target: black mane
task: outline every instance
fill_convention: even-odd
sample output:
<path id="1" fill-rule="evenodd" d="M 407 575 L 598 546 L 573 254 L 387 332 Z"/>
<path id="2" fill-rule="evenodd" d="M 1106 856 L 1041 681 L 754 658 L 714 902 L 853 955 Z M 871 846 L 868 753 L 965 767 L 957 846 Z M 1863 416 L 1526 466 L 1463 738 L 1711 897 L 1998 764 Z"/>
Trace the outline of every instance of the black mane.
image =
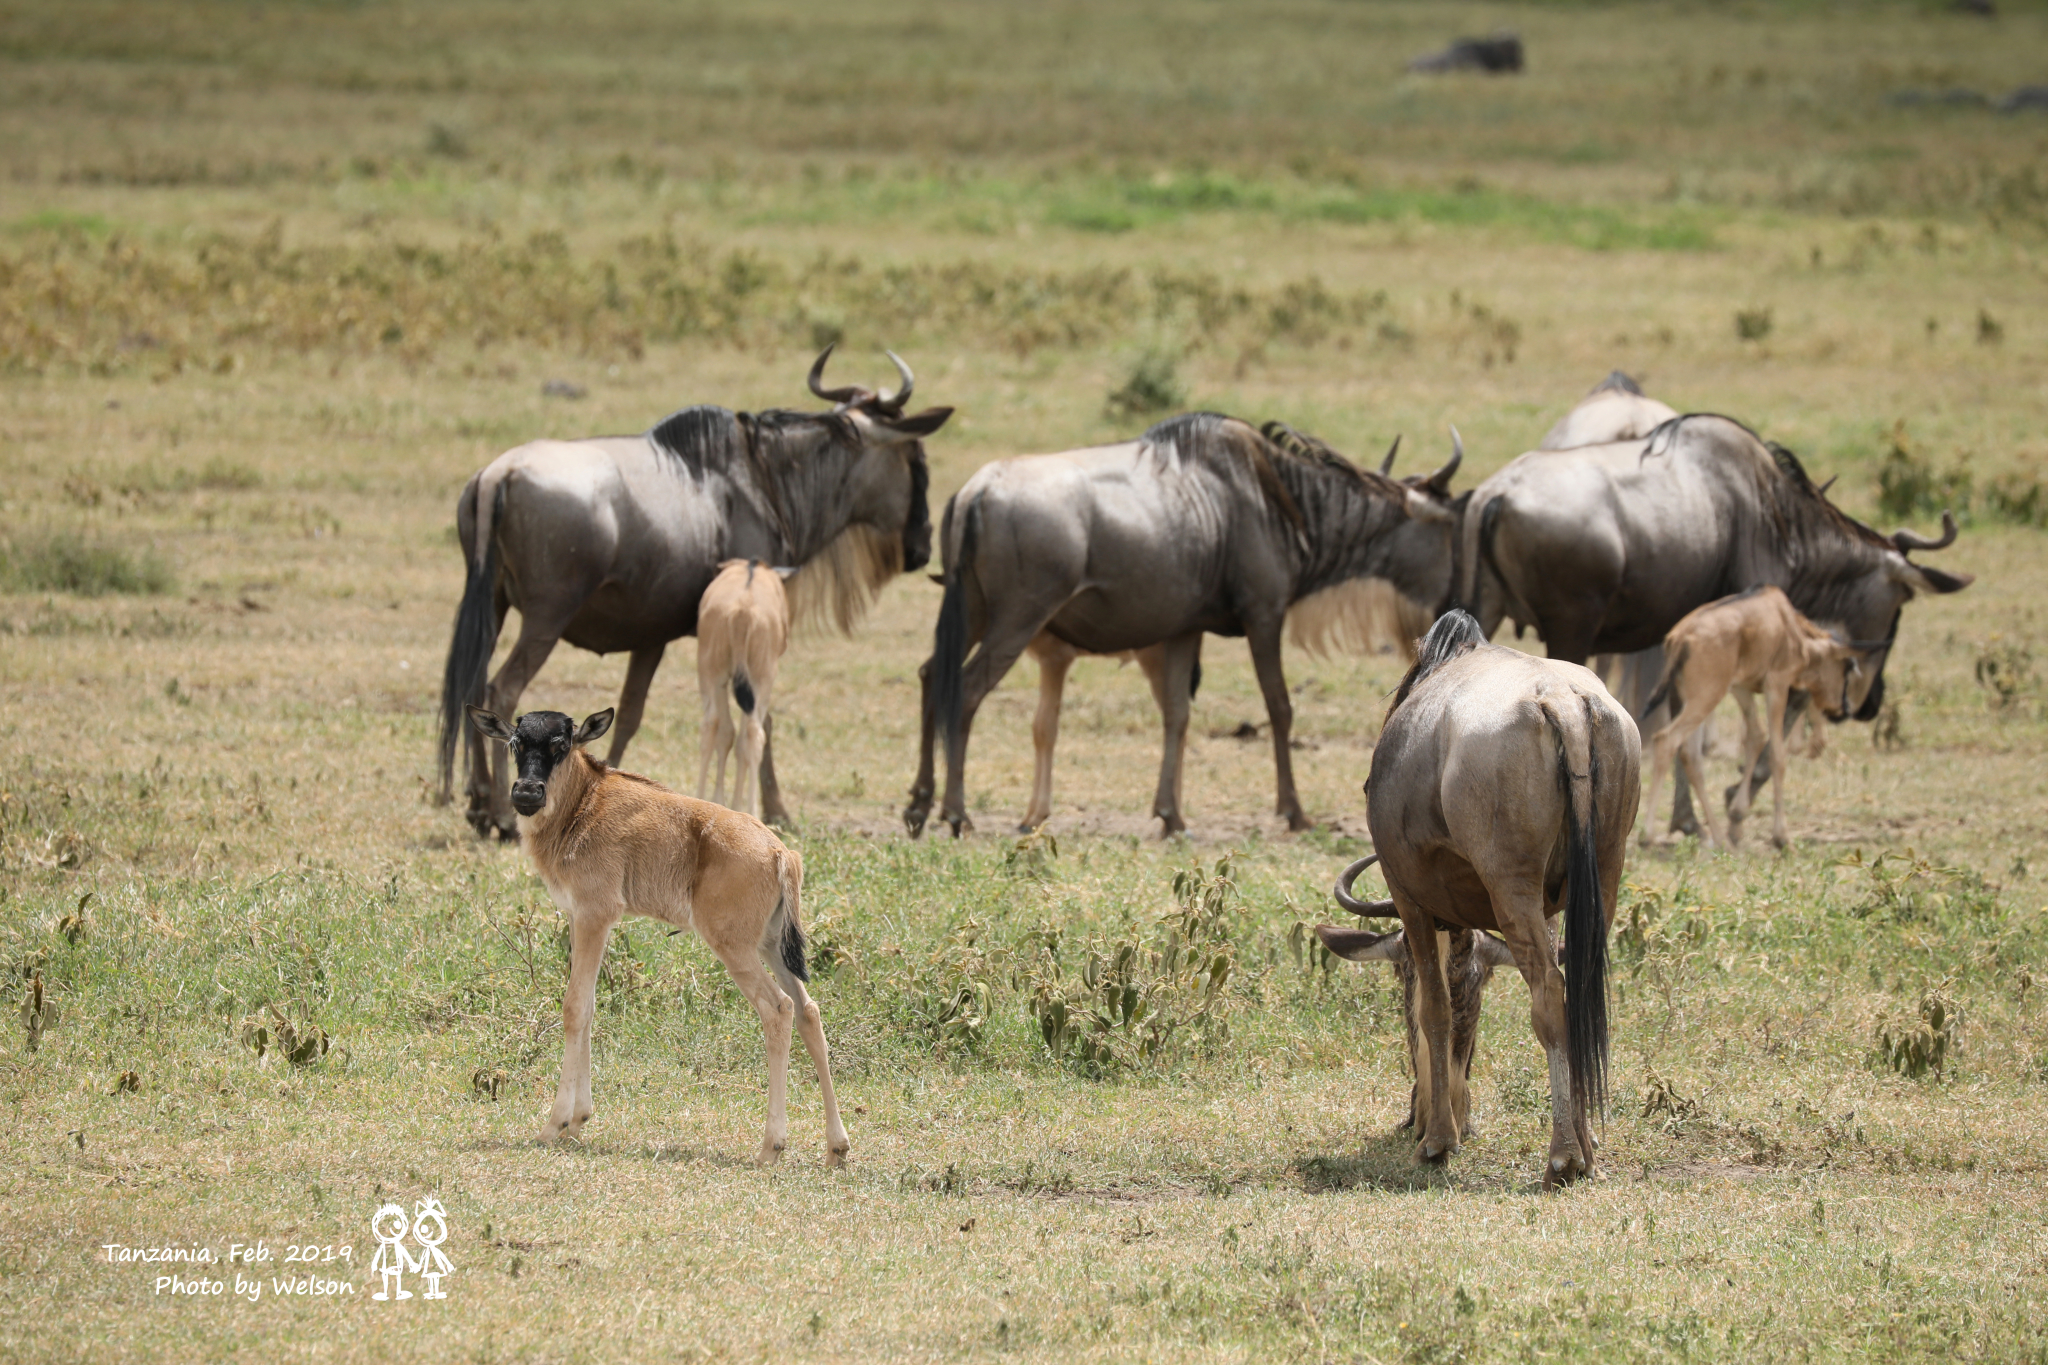
<path id="1" fill-rule="evenodd" d="M 1485 643 L 1486 638 L 1476 619 L 1461 608 L 1454 608 L 1439 617 L 1418 645 L 1416 661 L 1401 682 L 1389 710 L 1389 715 L 1406 701 L 1413 687 L 1446 663 Z"/>

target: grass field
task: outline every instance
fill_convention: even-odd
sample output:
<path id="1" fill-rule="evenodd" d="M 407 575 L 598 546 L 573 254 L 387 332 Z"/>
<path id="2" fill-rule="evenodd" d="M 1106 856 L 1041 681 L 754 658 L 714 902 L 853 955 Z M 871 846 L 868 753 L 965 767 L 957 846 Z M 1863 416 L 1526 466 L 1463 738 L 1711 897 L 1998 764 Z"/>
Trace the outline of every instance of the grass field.
<path id="1" fill-rule="evenodd" d="M 1097 6 L 0 3 L 0 716 L 0 959 L 10 1003 L 0 1065 L 0 1356 L 9 1359 L 978 1359 L 2048 1359 L 2048 1043 L 2042 463 L 2048 456 L 2048 117 L 1900 92 L 2005 92 L 2043 77 L 2048 11 L 2010 2 L 1988 22 L 1929 6 L 1285 3 Z M 1615 1088 L 1597 1179 L 1549 1198 L 1537 1189 L 1546 1107 L 1521 984 L 1496 981 L 1474 1072 L 1478 1136 L 1442 1171 L 1415 1166 L 1393 979 L 1302 950 L 1335 869 L 1364 846 L 1363 781 L 1396 658 L 1291 659 L 1307 835 L 1276 821 L 1259 698 L 1241 644 L 1211 640 L 1192 730 L 1185 842 L 1152 837 L 1156 717 L 1137 671 L 1084 660 L 1069 683 L 1051 839 L 1019 842 L 1036 677 L 1022 668 L 984 709 L 969 766 L 970 840 L 909 842 L 896 816 L 915 763 L 916 680 L 939 594 L 920 574 L 891 588 L 855 637 L 801 636 L 783 666 L 776 736 L 854 1159 L 828 1174 L 813 1084 L 794 1083 L 790 1158 L 769 1174 L 749 1166 L 766 1102 L 757 1023 L 704 949 L 641 923 L 617 937 L 599 995 L 595 1118 L 579 1144 L 531 1147 L 559 1062 L 563 938 L 518 851 L 480 843 L 431 795 L 435 688 L 461 578 L 451 511 L 467 475 L 529 437 L 640 430 L 684 402 L 801 406 L 803 367 L 831 339 L 850 379 L 895 346 L 956 418 L 931 444 L 935 506 L 986 459 L 1126 435 L 1149 419 L 1109 404 L 1139 370 L 1180 404 L 1288 420 L 1364 457 L 1405 432 L 1404 470 L 1440 462 L 1454 421 L 1471 451 L 1460 488 L 1529 447 L 1582 390 L 1619 365 L 1676 406 L 1734 413 L 1795 449 L 1847 509 L 1889 528 L 1965 508 L 1963 538 L 1931 559 L 1977 583 L 1906 609 L 1884 742 L 1854 724 L 1789 773 L 1791 850 L 1632 854 L 1615 940 Z M 1134 1026 L 1093 1059 L 1049 1053 L 1039 1015 L 1128 949 L 1182 1028 L 1149 1057 Z M 372 1303 L 370 1213 L 436 1193 L 448 1211 L 448 1300 Z M 691 644 L 672 650 L 628 766 L 681 786 L 696 753 Z M 263 1240 L 272 1260 L 202 1267 L 223 1296 L 175 1296 L 105 1246 L 228 1249 Z M 1405 76 L 1407 56 L 1505 25 L 1530 47 L 1523 77 Z M 612 703 L 624 662 L 561 651 L 527 700 L 581 714 Z M 1235 964 L 1209 1014 L 1157 956 L 1187 898 L 1205 949 Z M 278 1295 L 288 1246 L 346 1246 L 349 1295 Z"/>

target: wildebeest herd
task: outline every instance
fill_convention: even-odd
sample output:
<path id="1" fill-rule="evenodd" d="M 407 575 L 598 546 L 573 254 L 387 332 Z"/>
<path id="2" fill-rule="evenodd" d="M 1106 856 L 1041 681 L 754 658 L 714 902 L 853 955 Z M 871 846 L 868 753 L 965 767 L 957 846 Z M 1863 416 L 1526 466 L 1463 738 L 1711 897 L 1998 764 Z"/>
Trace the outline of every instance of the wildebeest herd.
<path id="1" fill-rule="evenodd" d="M 1708 841 L 1733 843 L 1763 775 L 1774 781 L 1775 843 L 1783 846 L 1783 736 L 1803 710 L 1873 719 L 1905 602 L 1972 582 L 1909 557 L 1955 541 L 1872 530 L 1836 508 L 1791 452 L 1727 416 L 1677 413 L 1616 372 L 1586 396 L 1531 450 L 1465 493 L 1452 492 L 1463 443 L 1434 474 L 1394 478 L 1398 440 L 1377 469 L 1360 467 L 1310 434 L 1210 413 L 1177 415 L 1118 445 L 990 461 L 946 503 L 940 528 L 944 590 L 922 679 L 920 760 L 903 819 L 912 837 L 925 829 L 946 763 L 939 815 L 956 836 L 970 827 L 963 794 L 967 744 L 978 707 L 1027 650 L 1041 667 L 1034 784 L 1023 829 L 1051 817 L 1052 760 L 1065 675 L 1083 653 L 1137 659 L 1163 716 L 1163 754 L 1152 810 L 1168 834 L 1183 830 L 1182 765 L 1204 634 L 1245 637 L 1271 724 L 1279 813 L 1294 830 L 1309 824 L 1295 790 L 1283 635 L 1310 650 L 1393 641 L 1412 657 L 1376 743 L 1365 791 L 1374 853 L 1343 870 L 1335 897 L 1356 915 L 1400 920 L 1392 933 L 1322 926 L 1322 941 L 1340 957 L 1393 962 L 1404 986 L 1419 1158 L 1440 1162 L 1469 1130 L 1469 1078 L 1481 992 L 1493 969 L 1512 964 L 1532 990 L 1534 1030 L 1547 1058 L 1553 1131 L 1544 1180 L 1561 1184 L 1591 1171 L 1607 1067 L 1606 948 L 1629 832 L 1637 820 L 1643 735 L 1652 746 L 1651 798 L 1675 759 L 1705 815 Z M 846 1154 L 817 1007 L 806 996 L 800 860 L 767 826 L 787 818 L 773 772 L 770 695 L 792 612 L 849 629 L 885 583 L 931 558 L 925 439 L 945 425 L 950 407 L 906 413 L 915 378 L 899 358 L 897 391 L 823 386 L 829 346 L 807 379 L 828 412 L 680 410 L 640 436 L 533 442 L 503 454 L 468 482 L 456 510 L 467 575 L 443 682 L 443 799 L 452 799 L 457 744 L 467 752 L 467 815 L 477 832 L 522 840 L 571 930 L 563 1079 L 543 1140 L 578 1131 L 591 1112 L 589 1043 L 596 977 L 611 927 L 629 913 L 698 929 L 762 1017 L 772 1080 L 763 1161 L 781 1154 L 791 1029 L 811 1051 L 826 1105 L 828 1162 Z M 698 634 L 705 731 L 698 784 L 731 747 L 737 759 L 732 811 L 617 771 L 666 645 Z M 631 656 L 620 704 L 582 722 L 551 710 L 507 718 L 559 640 Z M 1731 689 L 1744 710 L 1743 770 L 1721 831 L 1704 786 L 1702 723 Z M 1545 642 L 1548 659 L 1489 643 L 1503 620 Z M 487 670 L 506 612 L 520 609 L 520 636 L 494 677 Z M 1361 901 L 1353 883 L 1376 861 L 1391 895 Z M 1585 663 L 1618 656 L 1620 701 Z M 581 751 L 610 729 L 606 764 Z M 747 795 L 758 768 L 761 820 Z"/>

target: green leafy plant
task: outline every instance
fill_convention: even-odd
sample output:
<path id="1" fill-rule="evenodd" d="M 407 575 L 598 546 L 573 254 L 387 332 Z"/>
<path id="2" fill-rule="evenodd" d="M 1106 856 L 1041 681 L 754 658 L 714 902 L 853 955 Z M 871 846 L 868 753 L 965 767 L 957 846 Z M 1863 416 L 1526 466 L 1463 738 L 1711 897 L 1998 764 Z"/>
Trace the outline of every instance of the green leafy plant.
<path id="1" fill-rule="evenodd" d="M 1101 1077 L 1117 1071 L 1164 1066 L 1190 1053 L 1211 1054 L 1229 1040 L 1229 1017 L 1235 1003 L 1230 987 L 1238 957 L 1234 934 L 1238 890 L 1232 876 L 1231 855 L 1226 854 L 1206 873 L 1199 866 L 1176 873 L 1173 886 L 1177 907 L 1160 918 L 1149 936 L 1133 931 L 1117 939 L 1091 938 L 1083 948 L 1086 955 L 1071 972 L 1062 965 L 1055 945 L 1047 945 L 1030 980 L 1032 1013 L 1049 1054 L 1087 1075 Z"/>
<path id="2" fill-rule="evenodd" d="M 1178 359 L 1174 352 L 1155 346 L 1146 350 L 1136 361 L 1123 382 L 1108 395 L 1106 410 L 1109 416 L 1117 419 L 1149 416 L 1170 411 L 1185 405 L 1188 394 L 1178 375 Z"/>
<path id="3" fill-rule="evenodd" d="M 1927 988 L 1913 1013 L 1884 1014 L 1875 1025 L 1876 1057 L 1879 1064 L 1912 1080 L 1931 1074 L 1939 1078 L 1958 1039 L 1960 1015 L 1944 984 Z"/>

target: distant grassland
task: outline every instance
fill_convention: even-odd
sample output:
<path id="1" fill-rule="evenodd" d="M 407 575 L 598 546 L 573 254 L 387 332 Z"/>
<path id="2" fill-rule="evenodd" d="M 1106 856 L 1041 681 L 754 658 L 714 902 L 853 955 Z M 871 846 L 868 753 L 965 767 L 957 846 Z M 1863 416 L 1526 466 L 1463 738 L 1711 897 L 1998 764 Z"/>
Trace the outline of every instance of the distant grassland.
<path id="1" fill-rule="evenodd" d="M 2048 117 L 1890 98 L 2047 79 L 2048 10 L 2007 0 L 1989 23 L 1930 5 L 1230 4 L 0 3 L 0 711 L 15 739 L 0 762 L 0 1358 L 573 1359 L 1485 1360 L 2042 1359 L 2048 1036 L 2042 855 L 2047 805 Z M 1127 437 L 1177 403 L 1290 421 L 1367 460 L 1405 433 L 1399 473 L 1442 462 L 1459 427 L 1465 488 L 1533 444 L 1576 395 L 1617 366 L 1680 408 L 1729 412 L 1791 446 L 1858 516 L 1928 531 L 1952 507 L 1966 529 L 1935 561 L 1977 583 L 1905 610 L 1881 730 L 1847 725 L 1788 772 L 1789 852 L 1632 854 L 1614 940 L 1615 1095 L 1595 1183 L 1537 1198 L 1546 1101 L 1520 983 L 1495 979 L 1475 1072 L 1476 1136 L 1443 1172 L 1413 1164 L 1400 1014 L 1390 976 L 1328 961 L 1310 945 L 1335 869 L 1363 848 L 1363 782 L 1399 657 L 1288 658 L 1303 799 L 1320 828 L 1290 837 L 1275 818 L 1261 696 L 1239 641 L 1209 640 L 1189 738 L 1187 844 L 1150 838 L 1159 721 L 1138 670 L 1083 659 L 1067 690 L 1050 838 L 1021 838 L 1036 677 L 1024 666 L 984 706 L 967 772 L 976 838 L 909 843 L 899 827 L 938 587 L 906 575 L 852 638 L 799 635 L 778 681 L 777 765 L 797 815 L 815 970 L 855 1150 L 848 1172 L 821 1171 L 815 1091 L 795 1067 L 790 1158 L 770 1176 L 748 1167 L 765 1103 L 757 1021 L 699 943 L 629 926 L 599 984 L 595 1120 L 581 1144 L 528 1148 L 559 1063 L 560 924 L 515 850 L 479 843 L 432 795 L 437 678 L 461 578 L 452 507 L 472 471 L 519 441 L 643 429 L 682 403 L 806 406 L 804 367 L 830 341 L 843 382 L 879 380 L 893 346 L 954 418 L 931 442 L 934 508 L 986 459 Z M 377 1202 L 432 1192 L 451 1212 L 449 1311 L 338 1300 L 172 1303 L 102 1242 L 355 1242 Z M 678 786 L 695 772 L 693 645 L 672 647 L 627 765 Z M 1410 77 L 1406 57 L 1506 25 L 1529 44 L 1523 77 Z M 614 702 L 624 662 L 559 649 L 525 701 L 584 714 Z M 1170 928 L 1230 965 L 1215 996 L 1165 951 Z"/>

